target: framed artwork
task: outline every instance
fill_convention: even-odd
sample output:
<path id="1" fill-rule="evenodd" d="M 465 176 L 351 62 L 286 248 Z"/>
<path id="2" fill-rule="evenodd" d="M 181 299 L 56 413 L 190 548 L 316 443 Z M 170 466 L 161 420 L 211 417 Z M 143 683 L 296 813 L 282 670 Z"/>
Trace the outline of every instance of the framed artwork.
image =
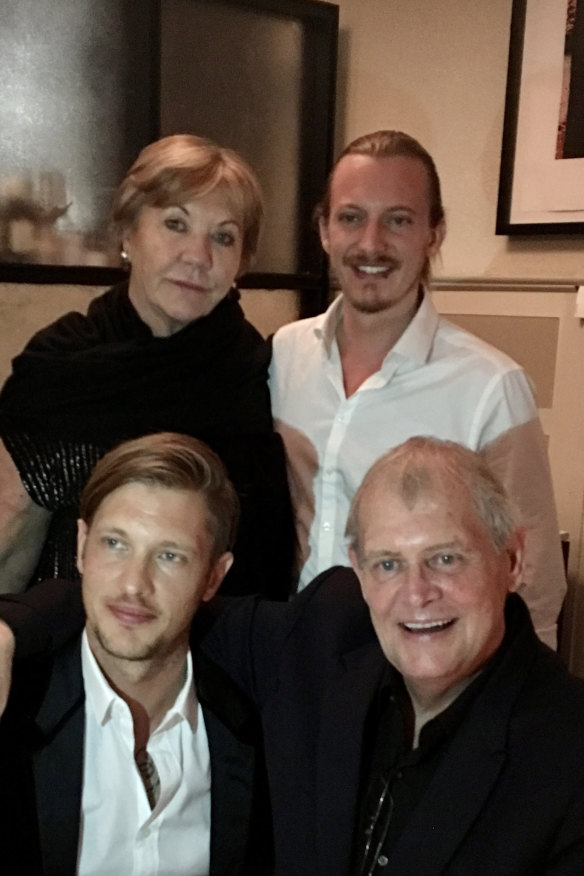
<path id="1" fill-rule="evenodd" d="M 556 234 L 584 234 L 584 0 L 513 0 L 510 47 L 497 217 L 496 233 L 508 235 Z"/>
<path id="2" fill-rule="evenodd" d="M 122 277 L 118 251 L 108 239 L 107 225 L 113 192 L 142 147 L 160 136 L 176 133 L 198 133 L 239 151 L 257 171 L 265 194 L 266 224 L 253 272 L 242 280 L 241 286 L 266 288 L 323 289 L 327 270 L 317 237 L 311 229 L 311 213 L 323 189 L 332 158 L 337 48 L 338 6 L 314 0 L 123 0 L 52 0 L 50 17 L 42 0 L 20 0 L 6 9 L 0 33 L 0 62 L 4 69 L 0 110 L 0 281 L 109 284 Z"/>

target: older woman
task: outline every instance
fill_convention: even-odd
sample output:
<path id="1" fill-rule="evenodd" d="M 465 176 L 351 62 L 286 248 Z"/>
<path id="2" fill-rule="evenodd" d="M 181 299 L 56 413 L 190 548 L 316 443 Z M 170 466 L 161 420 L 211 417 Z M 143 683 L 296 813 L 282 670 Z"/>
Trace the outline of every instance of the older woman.
<path id="1" fill-rule="evenodd" d="M 31 581 L 75 575 L 74 539 L 78 497 L 94 463 L 107 450 L 122 440 L 158 431 L 182 432 L 204 440 L 220 454 L 241 497 L 242 517 L 234 567 L 226 579 L 224 593 L 257 592 L 283 598 L 288 591 L 293 557 L 293 531 L 281 441 L 273 432 L 267 385 L 268 345 L 242 315 L 234 282 L 255 255 L 262 217 L 261 193 L 254 173 L 237 153 L 195 136 L 177 134 L 145 147 L 117 190 L 112 219 L 130 268 L 129 280 L 92 301 L 87 316 L 71 312 L 36 334 L 13 363 L 13 370 L 0 395 L 0 592 L 21 592 Z"/>

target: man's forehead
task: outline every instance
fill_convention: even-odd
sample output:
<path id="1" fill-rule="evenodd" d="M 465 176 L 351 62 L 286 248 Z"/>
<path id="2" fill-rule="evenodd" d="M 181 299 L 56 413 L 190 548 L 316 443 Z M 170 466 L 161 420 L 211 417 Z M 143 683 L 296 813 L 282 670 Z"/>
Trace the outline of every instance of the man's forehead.
<path id="1" fill-rule="evenodd" d="M 429 488 L 414 495 L 406 495 L 395 489 L 373 491 L 360 512 L 359 535 L 361 556 L 371 558 L 378 554 L 399 554 L 403 551 L 457 550 L 468 549 L 473 545 L 490 540 L 488 531 L 468 496 L 462 490 L 434 489 Z"/>
<path id="2" fill-rule="evenodd" d="M 462 515 L 470 524 L 479 522 L 472 496 L 467 486 L 458 480 L 447 477 L 446 473 L 423 470 L 417 471 L 404 471 L 395 476 L 383 476 L 371 483 L 363 494 L 360 507 L 360 515 L 363 524 L 380 519 L 387 519 L 389 526 L 391 521 L 391 511 L 397 509 L 414 514 L 423 508 L 426 512 L 438 515 L 451 514 L 458 517 Z"/>
<path id="3" fill-rule="evenodd" d="M 97 507 L 94 519 L 116 518 L 122 526 L 125 521 L 130 526 L 137 519 L 136 515 L 149 513 L 156 514 L 160 521 L 164 521 L 166 515 L 176 523 L 177 516 L 184 529 L 198 530 L 207 524 L 208 512 L 207 504 L 203 493 L 199 491 L 143 481 L 131 481 L 120 486 L 106 495 Z M 188 516 L 182 510 L 188 508 Z"/>
<path id="4" fill-rule="evenodd" d="M 399 500 L 409 505 L 421 498 L 432 497 L 455 501 L 469 497 L 470 491 L 465 483 L 443 467 L 435 464 L 411 464 L 399 461 L 394 464 L 381 469 L 370 480 L 363 496 L 367 502 L 368 494 L 373 501 L 392 501 Z"/>
<path id="5" fill-rule="evenodd" d="M 409 181 L 418 181 L 428 190 L 428 177 L 427 170 L 423 162 L 416 156 L 399 155 L 384 157 L 350 153 L 340 159 L 334 171 L 332 179 L 332 194 L 341 187 L 353 184 L 356 186 L 373 176 L 385 179 L 389 182 L 398 181 L 403 181 L 405 171 Z"/>

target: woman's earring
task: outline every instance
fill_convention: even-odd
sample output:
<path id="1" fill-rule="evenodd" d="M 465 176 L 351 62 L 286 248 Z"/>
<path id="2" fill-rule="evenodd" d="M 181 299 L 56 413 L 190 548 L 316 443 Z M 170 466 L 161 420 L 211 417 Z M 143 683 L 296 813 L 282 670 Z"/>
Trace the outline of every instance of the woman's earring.
<path id="1" fill-rule="evenodd" d="M 130 267 L 130 260 L 127 252 L 123 246 L 120 253 L 120 256 L 122 261 L 123 267 L 128 268 Z"/>

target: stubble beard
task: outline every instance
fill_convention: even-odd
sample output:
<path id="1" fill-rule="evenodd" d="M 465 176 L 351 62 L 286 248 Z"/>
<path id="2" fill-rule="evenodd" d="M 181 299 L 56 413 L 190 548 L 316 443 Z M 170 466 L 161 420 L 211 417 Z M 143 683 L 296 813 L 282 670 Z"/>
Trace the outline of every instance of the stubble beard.
<path id="1" fill-rule="evenodd" d="M 367 297 L 368 292 L 367 288 L 368 284 L 366 280 L 362 285 L 362 289 L 355 294 L 343 292 L 353 310 L 361 314 L 372 315 L 383 313 L 394 309 L 402 303 L 411 293 L 411 286 L 395 298 L 382 289 L 378 292 L 371 290 L 371 297 Z M 350 270 L 358 268 L 362 265 L 376 265 L 386 267 L 389 272 L 388 276 L 376 280 L 373 275 L 369 281 L 372 287 L 377 283 L 385 284 L 390 277 L 398 272 L 402 267 L 402 263 L 399 259 L 388 256 L 366 256 L 358 254 L 343 259 L 344 267 Z M 415 283 L 416 289 L 419 287 L 420 277 Z"/>
<path id="2" fill-rule="evenodd" d="M 384 312 L 393 308 L 397 302 L 388 301 L 379 299 L 370 301 L 356 300 L 351 298 L 352 309 L 359 313 L 372 315 Z"/>
<path id="3" fill-rule="evenodd" d="M 95 624 L 91 624 L 91 631 L 97 643 L 104 653 L 113 658 L 133 662 L 149 661 L 162 655 L 163 649 L 160 636 L 155 637 L 153 640 L 141 643 L 137 641 L 133 647 L 129 645 L 125 647 L 115 645 L 103 631 Z"/>
<path id="4" fill-rule="evenodd" d="M 359 294 L 345 293 L 345 297 L 353 310 L 361 314 L 372 315 L 398 310 L 403 307 L 405 302 L 411 300 L 413 309 L 417 309 L 418 303 L 418 295 L 421 283 L 421 278 L 417 278 L 410 286 L 395 297 L 391 297 L 382 291 L 378 293 L 374 293 L 369 297 L 363 297 Z"/>

